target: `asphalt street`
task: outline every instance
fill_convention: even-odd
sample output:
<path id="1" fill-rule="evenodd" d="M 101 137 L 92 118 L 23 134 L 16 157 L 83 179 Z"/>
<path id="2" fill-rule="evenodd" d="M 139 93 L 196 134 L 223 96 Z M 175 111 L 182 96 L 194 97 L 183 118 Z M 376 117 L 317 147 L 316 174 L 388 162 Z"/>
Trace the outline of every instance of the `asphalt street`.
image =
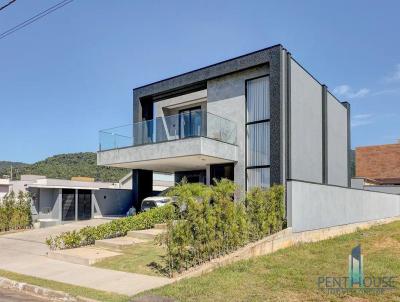
<path id="1" fill-rule="evenodd" d="M 4 289 L 0 288 L 0 302 L 42 302 L 46 301 L 46 300 L 30 295 L 14 290 Z"/>

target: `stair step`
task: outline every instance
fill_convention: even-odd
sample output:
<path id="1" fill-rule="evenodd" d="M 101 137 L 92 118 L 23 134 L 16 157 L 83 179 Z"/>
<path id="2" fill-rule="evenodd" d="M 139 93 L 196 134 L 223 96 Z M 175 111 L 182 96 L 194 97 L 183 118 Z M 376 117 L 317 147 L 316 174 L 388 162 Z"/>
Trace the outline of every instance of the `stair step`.
<path id="1" fill-rule="evenodd" d="M 145 229 L 147 230 L 143 230 L 129 231 L 127 235 L 129 237 L 131 237 L 141 239 L 146 239 L 150 240 L 154 239 L 157 235 L 164 233 L 165 233 L 166 230 L 162 229 Z"/>
<path id="2" fill-rule="evenodd" d="M 161 224 L 156 224 L 154 225 L 154 229 L 159 229 L 166 230 L 167 228 L 167 224 L 165 223 L 159 223 Z"/>
<path id="3" fill-rule="evenodd" d="M 95 245 L 96 247 L 105 248 L 111 248 L 120 249 L 127 246 L 131 246 L 140 243 L 146 242 L 149 240 L 135 238 L 131 237 L 119 237 L 117 238 L 105 239 L 101 240 L 97 240 L 95 241 Z"/>
<path id="4" fill-rule="evenodd" d="M 52 259 L 83 265 L 90 265 L 108 258 L 116 256 L 121 255 L 120 253 L 104 250 L 92 247 L 82 247 L 78 248 L 63 250 L 52 251 L 48 252 L 47 256 Z"/>

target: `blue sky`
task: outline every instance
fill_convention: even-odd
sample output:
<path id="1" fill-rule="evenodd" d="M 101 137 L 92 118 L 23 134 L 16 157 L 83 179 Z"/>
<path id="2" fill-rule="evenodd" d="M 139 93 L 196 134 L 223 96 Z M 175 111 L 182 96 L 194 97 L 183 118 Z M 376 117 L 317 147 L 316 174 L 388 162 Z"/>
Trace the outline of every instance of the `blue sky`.
<path id="1" fill-rule="evenodd" d="M 75 0 L 70 4 L 0 41 L 0 160 L 34 162 L 55 154 L 82 151 L 96 151 L 98 143 L 98 130 L 130 123 L 132 115 L 132 88 L 249 52 L 279 43 L 283 44 L 297 60 L 341 99 L 350 101 L 352 108 L 352 146 L 395 143 L 400 136 L 400 40 L 398 33 L 398 16 L 400 1 L 209 1 L 135 1 Z M 18 0 L 0 13 L 0 33 L 61 1 L 39 0 L 31 1 Z M 0 0 L 1 5 L 9 0 Z"/>

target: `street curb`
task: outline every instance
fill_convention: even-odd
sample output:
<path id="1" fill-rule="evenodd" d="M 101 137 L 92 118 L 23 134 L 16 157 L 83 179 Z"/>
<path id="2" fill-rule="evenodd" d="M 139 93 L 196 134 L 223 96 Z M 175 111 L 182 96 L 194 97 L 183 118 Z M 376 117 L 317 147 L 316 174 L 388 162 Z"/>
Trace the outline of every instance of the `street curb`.
<path id="1" fill-rule="evenodd" d="M 99 301 L 78 296 L 76 297 L 70 295 L 64 292 L 45 288 L 29 284 L 8 279 L 9 278 L 0 277 L 0 288 L 10 289 L 15 290 L 35 296 L 48 299 L 50 301 L 76 302 L 99 302 Z"/>

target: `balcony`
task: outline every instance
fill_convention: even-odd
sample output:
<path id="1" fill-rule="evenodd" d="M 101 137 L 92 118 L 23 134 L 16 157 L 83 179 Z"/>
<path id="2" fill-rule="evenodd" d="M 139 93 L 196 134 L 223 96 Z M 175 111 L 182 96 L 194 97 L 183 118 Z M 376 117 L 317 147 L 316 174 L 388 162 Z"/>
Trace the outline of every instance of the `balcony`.
<path id="1" fill-rule="evenodd" d="M 232 121 L 202 110 L 195 110 L 179 114 L 161 117 L 128 125 L 103 130 L 99 131 L 99 141 L 98 164 L 100 165 L 138 169 L 148 169 L 169 172 L 202 168 L 208 164 L 232 162 L 236 161 L 236 124 Z"/>

